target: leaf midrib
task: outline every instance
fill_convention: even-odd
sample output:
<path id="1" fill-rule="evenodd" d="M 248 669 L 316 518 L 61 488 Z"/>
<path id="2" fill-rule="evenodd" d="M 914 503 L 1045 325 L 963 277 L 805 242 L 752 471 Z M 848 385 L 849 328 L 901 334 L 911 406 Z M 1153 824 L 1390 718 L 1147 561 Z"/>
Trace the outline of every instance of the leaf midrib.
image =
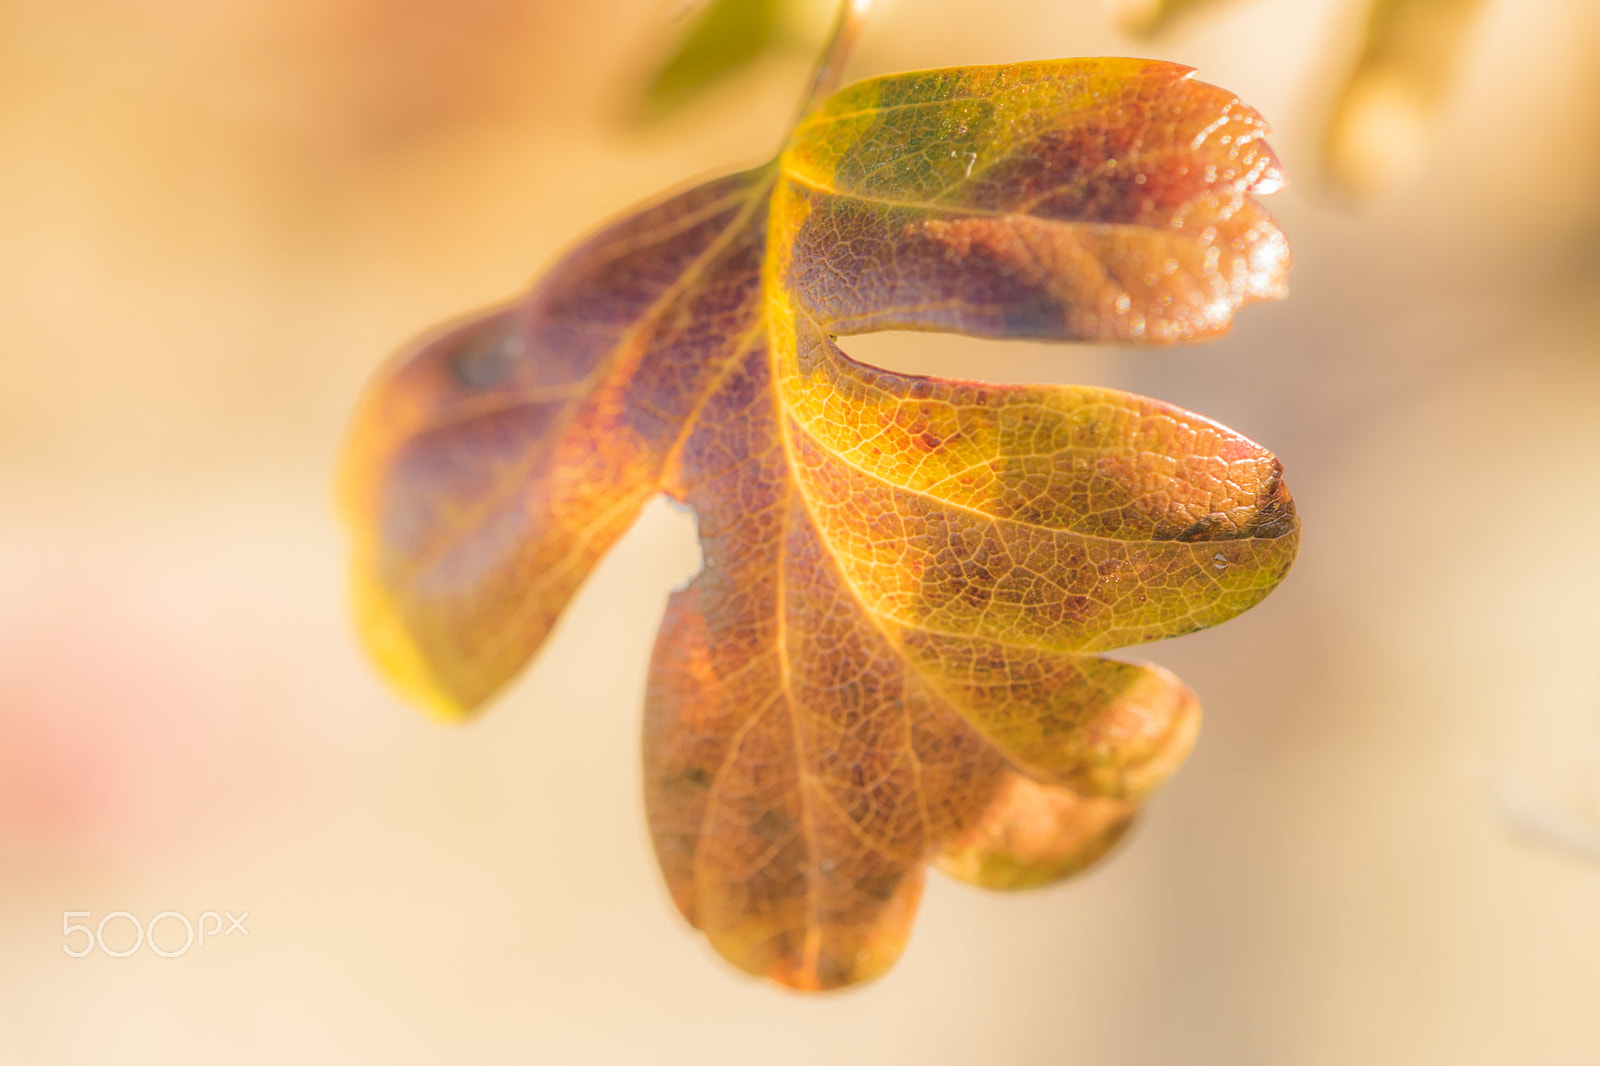
<path id="1" fill-rule="evenodd" d="M 879 616 L 866 602 L 860 590 L 838 563 L 813 509 L 812 502 L 796 472 L 798 467 L 790 430 L 792 419 L 782 396 L 779 376 L 775 365 L 770 383 L 772 404 L 780 423 L 779 438 L 784 449 L 791 495 L 800 501 L 812 530 L 824 552 L 840 586 L 848 591 L 863 616 L 900 661 L 905 672 L 919 682 L 977 735 L 1007 764 L 1031 780 L 1043 784 L 1053 784 L 1052 775 L 1021 762 L 984 729 L 908 655 L 899 640 L 883 624 Z M 809 818 L 811 800 L 805 785 L 810 770 L 801 760 L 802 749 L 797 745 L 795 750 L 798 778 L 802 782 L 801 799 L 805 815 Z M 933 839 L 929 826 L 924 822 L 923 854 L 930 854 L 941 842 Z M 813 841 L 807 891 L 814 877 L 820 877 Z M 915 761 L 914 737 L 908 727 L 905 752 Z M 780 598 L 778 613 L 781 633 L 788 634 L 783 602 Z M 919 808 L 926 817 L 926 796 L 921 792 L 920 772 L 917 777 Z M 786 672 L 788 652 L 786 638 L 781 646 Z M 780 544 L 780 567 L 786 565 L 787 553 Z M 779 587 L 783 587 L 786 573 L 780 568 Z M 795 707 L 790 696 L 791 714 Z"/>

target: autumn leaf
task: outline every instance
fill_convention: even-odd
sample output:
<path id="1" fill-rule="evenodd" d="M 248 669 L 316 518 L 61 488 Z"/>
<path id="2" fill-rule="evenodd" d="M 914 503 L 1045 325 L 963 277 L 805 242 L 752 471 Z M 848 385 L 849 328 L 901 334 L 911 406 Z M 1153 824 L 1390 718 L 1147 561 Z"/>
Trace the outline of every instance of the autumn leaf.
<path id="1" fill-rule="evenodd" d="M 585 576 L 657 492 L 687 503 L 698 516 L 704 569 L 670 600 L 651 663 L 644 736 L 646 806 L 658 858 L 676 905 L 735 966 L 800 989 L 841 987 L 880 975 L 902 951 L 928 863 L 981 886 L 1017 887 L 1050 881 L 1090 864 L 1124 831 L 1142 799 L 1184 759 L 1199 726 L 1197 698 L 1167 671 L 1100 653 L 1217 624 L 1260 601 L 1288 571 L 1299 524 L 1274 456 L 1230 430 L 1161 402 L 1101 388 L 999 385 L 894 374 L 850 360 L 836 338 L 881 329 L 954 331 L 978 336 L 1165 343 L 1219 335 L 1244 301 L 1281 296 L 1289 257 L 1283 237 L 1253 197 L 1281 183 L 1259 115 L 1181 66 L 1139 60 L 1083 59 L 902 74 L 862 82 L 831 95 L 797 124 L 778 159 L 643 208 L 570 252 L 525 298 L 445 329 L 386 367 L 367 393 L 345 458 L 344 505 L 355 544 L 355 599 L 363 638 L 392 681 L 443 718 L 462 718 L 499 692 L 536 652 Z"/>

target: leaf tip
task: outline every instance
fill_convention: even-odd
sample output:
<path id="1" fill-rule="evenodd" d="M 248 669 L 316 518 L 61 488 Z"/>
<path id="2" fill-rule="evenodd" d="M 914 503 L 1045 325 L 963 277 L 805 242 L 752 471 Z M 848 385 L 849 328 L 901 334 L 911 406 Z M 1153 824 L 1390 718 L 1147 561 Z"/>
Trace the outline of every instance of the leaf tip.
<path id="1" fill-rule="evenodd" d="M 358 587 L 355 593 L 358 637 L 365 651 L 391 689 L 435 721 L 446 724 L 456 724 L 473 719 L 483 703 L 483 698 L 469 695 L 447 683 L 403 625 L 389 617 L 369 592 Z"/>

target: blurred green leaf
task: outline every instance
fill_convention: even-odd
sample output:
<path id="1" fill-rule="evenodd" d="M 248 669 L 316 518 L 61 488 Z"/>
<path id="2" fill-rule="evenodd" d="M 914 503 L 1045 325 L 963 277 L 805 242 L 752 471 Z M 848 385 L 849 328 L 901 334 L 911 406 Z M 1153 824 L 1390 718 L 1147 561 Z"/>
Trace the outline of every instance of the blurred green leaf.
<path id="1" fill-rule="evenodd" d="M 1374 0 L 1359 60 L 1338 96 L 1328 129 L 1324 162 L 1327 177 L 1340 191 L 1365 200 L 1392 189 L 1414 171 L 1424 155 L 1437 112 L 1448 94 L 1459 55 L 1473 21 L 1483 6 L 1481 0 Z"/>
<path id="2" fill-rule="evenodd" d="M 1113 18 L 1126 33 L 1142 37 L 1153 36 L 1163 31 L 1179 16 L 1193 9 L 1219 5 L 1220 0 L 1110 0 L 1110 7 Z"/>
<path id="3" fill-rule="evenodd" d="M 791 22 L 788 9 L 797 0 L 710 0 L 696 13 L 684 39 L 645 87 L 640 109 L 648 117 L 670 112 L 706 88 L 749 64 L 769 50 L 785 42 Z"/>

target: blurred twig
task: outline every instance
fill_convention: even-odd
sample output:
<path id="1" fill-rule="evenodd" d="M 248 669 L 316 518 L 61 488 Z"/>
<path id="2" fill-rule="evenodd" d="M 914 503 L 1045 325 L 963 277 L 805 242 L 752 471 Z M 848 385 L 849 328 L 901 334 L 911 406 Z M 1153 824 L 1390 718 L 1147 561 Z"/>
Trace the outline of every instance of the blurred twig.
<path id="1" fill-rule="evenodd" d="M 1570 810 L 1537 786 L 1520 770 L 1502 768 L 1486 774 L 1484 784 L 1489 801 L 1512 834 L 1522 840 L 1593 863 L 1600 863 L 1600 822 Z"/>
<path id="2" fill-rule="evenodd" d="M 841 85 L 845 66 L 858 38 L 870 16 L 875 0 L 843 0 L 832 32 L 818 62 L 809 91 L 801 108 L 802 117 Z"/>

